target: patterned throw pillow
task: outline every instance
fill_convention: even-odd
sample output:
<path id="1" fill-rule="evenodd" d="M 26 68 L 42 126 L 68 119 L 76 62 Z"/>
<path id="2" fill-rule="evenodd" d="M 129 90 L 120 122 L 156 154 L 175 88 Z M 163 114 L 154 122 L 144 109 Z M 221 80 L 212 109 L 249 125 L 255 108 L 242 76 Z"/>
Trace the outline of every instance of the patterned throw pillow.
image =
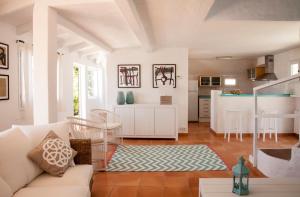
<path id="1" fill-rule="evenodd" d="M 54 131 L 50 131 L 40 144 L 31 151 L 28 155 L 29 158 L 33 161 L 42 169 L 51 175 L 56 176 L 63 176 L 64 173 L 72 163 L 73 159 L 77 153 L 77 152 L 70 147 L 67 143 L 56 135 Z"/>

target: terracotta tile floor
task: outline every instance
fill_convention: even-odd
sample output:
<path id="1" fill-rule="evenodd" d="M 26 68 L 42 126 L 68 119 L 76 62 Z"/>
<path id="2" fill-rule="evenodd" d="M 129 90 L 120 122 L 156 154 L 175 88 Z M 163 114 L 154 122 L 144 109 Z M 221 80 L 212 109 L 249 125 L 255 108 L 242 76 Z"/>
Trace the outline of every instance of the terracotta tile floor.
<path id="1" fill-rule="evenodd" d="M 173 140 L 145 139 L 125 139 L 125 144 L 141 145 L 150 144 L 206 144 L 216 152 L 225 162 L 229 169 L 226 171 L 206 171 L 184 172 L 100 172 L 95 174 L 92 192 L 92 197 L 175 197 L 194 197 L 198 196 L 199 190 L 198 186 L 199 178 L 214 177 L 231 177 L 230 168 L 236 163 L 239 156 L 243 155 L 247 160 L 252 148 L 252 137 L 248 136 L 244 136 L 244 142 L 239 142 L 232 134 L 231 142 L 227 142 L 222 135 L 214 135 L 209 129 L 209 124 L 205 123 L 189 123 L 189 134 L 182 134 L 177 142 Z M 259 147 L 290 147 L 298 141 L 297 137 L 291 135 L 289 136 L 280 136 L 278 144 L 274 142 L 274 137 L 271 141 L 268 137 L 265 143 L 259 142 Z M 263 175 L 248 162 L 247 165 L 251 171 L 251 177 L 263 177 Z"/>

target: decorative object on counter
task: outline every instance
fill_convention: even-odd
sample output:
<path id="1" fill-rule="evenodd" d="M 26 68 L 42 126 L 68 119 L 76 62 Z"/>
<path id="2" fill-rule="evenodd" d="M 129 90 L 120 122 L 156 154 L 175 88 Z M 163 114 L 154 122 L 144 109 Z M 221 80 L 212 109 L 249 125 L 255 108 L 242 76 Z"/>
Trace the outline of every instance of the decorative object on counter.
<path id="1" fill-rule="evenodd" d="M 140 88 L 141 86 L 141 77 L 140 64 L 120 64 L 122 65 L 118 65 L 118 88 Z"/>
<path id="2" fill-rule="evenodd" d="M 172 96 L 160 96 L 160 104 L 163 105 L 172 105 Z"/>
<path id="3" fill-rule="evenodd" d="M 238 161 L 237 165 L 233 166 L 232 170 L 233 172 L 233 188 L 232 192 L 240 196 L 249 194 L 249 169 L 244 165 L 245 163 L 245 159 L 241 156 Z"/>
<path id="4" fill-rule="evenodd" d="M 119 91 L 118 93 L 117 100 L 117 104 L 120 105 L 124 105 L 125 103 L 125 99 L 124 92 L 123 91 Z"/>
<path id="5" fill-rule="evenodd" d="M 7 75 L 1 75 L 0 73 L 0 100 L 9 100 L 9 76 Z"/>
<path id="6" fill-rule="evenodd" d="M 132 91 L 128 91 L 126 94 L 126 104 L 134 104 L 134 96 Z"/>
<path id="7" fill-rule="evenodd" d="M 176 64 L 153 64 L 152 70 L 153 84 L 153 88 L 157 88 L 161 86 L 170 86 L 174 88 L 176 88 Z"/>
<path id="8" fill-rule="evenodd" d="M 8 44 L 0 43 L 0 69 L 8 69 L 9 67 L 9 46 Z"/>

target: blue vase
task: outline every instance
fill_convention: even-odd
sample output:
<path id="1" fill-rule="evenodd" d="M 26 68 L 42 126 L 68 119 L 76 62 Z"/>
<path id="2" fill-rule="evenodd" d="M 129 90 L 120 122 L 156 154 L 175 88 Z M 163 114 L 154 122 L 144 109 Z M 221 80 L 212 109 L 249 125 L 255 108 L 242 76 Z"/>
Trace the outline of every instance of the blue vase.
<path id="1" fill-rule="evenodd" d="M 134 92 L 130 91 L 126 93 L 126 103 L 129 104 L 134 104 L 134 98 L 133 93 Z"/>
<path id="2" fill-rule="evenodd" d="M 124 93 L 125 92 L 119 91 L 117 97 L 117 104 L 120 105 L 124 105 L 125 103 L 125 98 Z"/>

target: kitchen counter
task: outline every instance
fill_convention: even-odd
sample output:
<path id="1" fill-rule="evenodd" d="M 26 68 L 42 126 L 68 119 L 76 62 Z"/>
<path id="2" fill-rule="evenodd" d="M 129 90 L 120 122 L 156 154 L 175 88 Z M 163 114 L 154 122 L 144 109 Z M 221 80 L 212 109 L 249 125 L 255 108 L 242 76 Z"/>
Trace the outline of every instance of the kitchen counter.
<path id="1" fill-rule="evenodd" d="M 247 112 L 247 123 L 243 125 L 248 132 L 254 132 L 254 110 L 255 100 L 253 94 L 242 94 L 238 95 L 232 94 L 222 94 L 222 91 L 212 90 L 211 95 L 211 110 L 210 114 L 211 122 L 211 129 L 218 133 L 223 133 L 225 129 L 225 122 L 226 110 L 239 110 Z M 296 98 L 292 97 L 288 94 L 280 94 L 261 94 L 257 97 L 258 105 L 258 111 L 270 112 L 274 113 L 283 114 L 293 114 L 297 108 L 296 103 Z M 294 132 L 294 120 L 285 118 L 280 120 L 279 125 L 279 133 L 290 133 Z"/>
<path id="2" fill-rule="evenodd" d="M 209 95 L 199 95 L 199 99 L 210 99 L 212 97 Z"/>
<path id="3" fill-rule="evenodd" d="M 288 94 L 274 93 L 269 93 L 267 94 L 257 94 L 258 97 L 289 97 L 292 95 Z M 223 93 L 219 96 L 230 97 L 252 97 L 255 95 L 251 94 L 225 94 Z"/>

